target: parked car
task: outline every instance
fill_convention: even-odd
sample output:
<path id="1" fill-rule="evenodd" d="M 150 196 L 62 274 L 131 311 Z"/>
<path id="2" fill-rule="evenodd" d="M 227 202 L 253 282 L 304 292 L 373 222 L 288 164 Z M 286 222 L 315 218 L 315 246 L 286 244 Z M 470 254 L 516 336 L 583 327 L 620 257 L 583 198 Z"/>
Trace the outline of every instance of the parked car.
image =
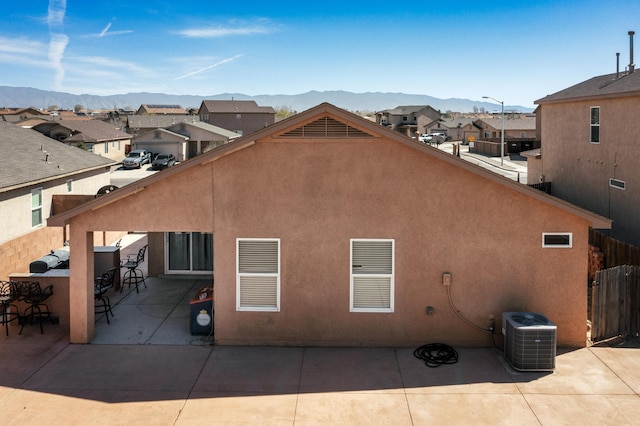
<path id="1" fill-rule="evenodd" d="M 443 143 L 446 139 L 447 137 L 445 133 L 439 132 L 433 132 L 435 133 L 424 134 L 420 134 L 418 139 L 421 142 L 430 144 L 435 142 L 435 143 L 439 144 Z"/>
<path id="2" fill-rule="evenodd" d="M 425 143 L 431 143 L 432 139 L 432 136 L 429 134 L 420 134 L 418 138 L 419 141 Z"/>
<path id="3" fill-rule="evenodd" d="M 176 161 L 174 154 L 166 154 L 162 153 L 157 155 L 155 159 L 152 162 L 152 169 L 157 170 L 163 169 L 175 165 Z"/>
<path id="4" fill-rule="evenodd" d="M 141 168 L 143 164 L 147 164 L 151 162 L 151 153 L 143 149 L 136 149 L 138 150 L 133 150 L 127 154 L 122 164 L 125 169 L 137 168 Z"/>

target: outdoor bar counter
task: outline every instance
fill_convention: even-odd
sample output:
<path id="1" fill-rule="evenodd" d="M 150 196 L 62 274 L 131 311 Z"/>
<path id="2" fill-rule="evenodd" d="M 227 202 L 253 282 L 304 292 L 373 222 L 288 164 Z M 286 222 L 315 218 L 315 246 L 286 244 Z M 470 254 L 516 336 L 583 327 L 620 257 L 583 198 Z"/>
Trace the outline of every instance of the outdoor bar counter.
<path id="1" fill-rule="evenodd" d="M 10 281 L 37 281 L 43 289 L 52 284 L 53 294 L 43 303 L 48 306 L 52 316 L 58 318 L 61 325 L 70 325 L 70 319 L 69 294 L 70 270 L 54 268 L 41 273 L 32 273 L 28 272 L 20 273 L 14 273 L 9 275 Z M 94 246 L 94 269 L 97 277 L 112 267 L 117 267 L 119 270 L 120 260 L 120 252 L 119 247 L 113 246 Z M 120 274 L 117 272 L 114 284 L 114 290 L 118 290 L 120 286 Z M 16 302 L 21 313 L 28 306 L 23 302 Z"/>
<path id="2" fill-rule="evenodd" d="M 14 273 L 9 276 L 11 281 L 37 281 L 43 289 L 52 284 L 53 294 L 44 303 L 49 307 L 52 317 L 58 317 L 60 325 L 69 325 L 70 321 L 69 308 L 69 293 L 70 269 L 51 269 L 43 273 Z M 21 314 L 27 306 L 24 302 L 17 302 Z"/>

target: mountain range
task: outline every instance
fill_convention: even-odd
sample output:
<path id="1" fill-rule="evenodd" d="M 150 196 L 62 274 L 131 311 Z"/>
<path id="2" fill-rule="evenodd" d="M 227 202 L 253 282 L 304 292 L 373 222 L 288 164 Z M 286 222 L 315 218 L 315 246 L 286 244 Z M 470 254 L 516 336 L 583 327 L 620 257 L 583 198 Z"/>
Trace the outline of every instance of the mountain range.
<path id="1" fill-rule="evenodd" d="M 474 107 L 483 108 L 487 111 L 500 110 L 496 103 L 455 98 L 441 99 L 426 95 L 376 92 L 356 93 L 345 91 L 310 91 L 305 93 L 292 95 L 259 95 L 253 96 L 237 93 L 227 93 L 207 96 L 185 95 L 176 95 L 160 93 L 147 93 L 143 92 L 104 96 L 85 94 L 77 95 L 69 93 L 43 90 L 25 87 L 0 86 L 0 108 L 10 108 L 31 107 L 46 109 L 53 105 L 63 109 L 74 109 L 77 104 L 90 110 L 130 109 L 137 110 L 141 104 L 179 105 L 186 109 L 199 107 L 203 100 L 254 100 L 259 106 L 285 107 L 293 111 L 299 112 L 326 102 L 350 111 L 369 111 L 374 112 L 406 105 L 428 105 L 442 112 L 450 111 L 459 112 L 473 112 Z M 511 106 L 505 105 L 505 111 L 531 112 L 532 108 L 515 105 Z"/>

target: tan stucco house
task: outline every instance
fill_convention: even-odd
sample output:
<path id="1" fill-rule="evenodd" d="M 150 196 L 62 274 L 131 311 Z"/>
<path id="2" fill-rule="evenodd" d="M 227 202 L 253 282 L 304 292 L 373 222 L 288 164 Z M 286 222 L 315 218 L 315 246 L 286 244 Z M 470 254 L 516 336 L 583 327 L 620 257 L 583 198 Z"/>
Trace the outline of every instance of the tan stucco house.
<path id="1" fill-rule="evenodd" d="M 474 125 L 474 118 L 456 117 L 448 118 L 441 118 L 428 124 L 425 130 L 426 133 L 441 132 L 445 133 L 447 135 L 447 139 L 453 141 L 460 141 L 464 143 L 479 139 L 480 133 L 480 129 Z"/>
<path id="2" fill-rule="evenodd" d="M 94 336 L 92 234 L 104 230 L 148 230 L 150 272 L 167 262 L 162 244 L 173 244 L 161 235 L 190 234 L 212 243 L 207 256 L 215 289 L 214 337 L 218 345 L 336 345 L 409 346 L 437 341 L 461 345 L 489 345 L 489 335 L 461 320 L 460 315 L 486 331 L 494 317 L 498 332 L 502 311 L 540 311 L 557 324 L 559 345 L 582 346 L 586 345 L 587 253 L 589 227 L 608 228 L 611 221 L 505 178 L 336 107 L 325 103 L 65 212 L 49 219 L 48 226 L 68 226 L 71 246 L 70 296 L 70 341 L 88 343 Z"/>
<path id="3" fill-rule="evenodd" d="M 640 138 L 640 72 L 631 72 L 621 72 L 594 77 L 536 101 L 541 114 L 542 150 L 538 175 L 540 181 L 551 182 L 554 195 L 612 219 L 613 223 L 610 235 L 614 238 L 640 246 L 640 170 L 638 166 L 638 158 Z"/>
<path id="4" fill-rule="evenodd" d="M 426 133 L 429 124 L 441 118 L 442 114 L 431 106 L 427 105 L 405 105 L 381 111 L 376 113 L 376 122 L 381 125 L 386 126 L 409 137 L 415 137 L 419 133 Z"/>

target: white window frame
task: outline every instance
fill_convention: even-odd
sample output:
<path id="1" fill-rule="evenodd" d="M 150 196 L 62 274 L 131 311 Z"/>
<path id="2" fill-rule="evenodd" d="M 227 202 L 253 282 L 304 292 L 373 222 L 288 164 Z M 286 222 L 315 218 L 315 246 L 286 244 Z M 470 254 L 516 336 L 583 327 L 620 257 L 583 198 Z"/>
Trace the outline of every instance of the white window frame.
<path id="1" fill-rule="evenodd" d="M 622 180 L 613 178 L 610 178 L 609 181 L 609 186 L 616 189 L 621 190 L 626 190 L 626 182 Z"/>
<path id="2" fill-rule="evenodd" d="M 559 232 L 557 233 L 542 233 L 542 248 L 572 248 L 572 233 L 568 232 Z M 567 244 L 554 244 L 546 241 L 546 236 L 568 236 L 568 240 L 569 240 Z"/>
<path id="3" fill-rule="evenodd" d="M 280 239 L 276 238 L 236 238 L 236 311 L 280 312 L 281 281 L 280 277 L 281 253 L 281 246 Z M 275 271 L 257 271 L 241 270 L 240 258 L 241 254 L 241 243 L 245 242 L 272 243 L 277 244 L 277 266 Z M 259 285 L 264 284 L 266 285 L 275 284 L 275 291 L 273 303 L 257 304 L 253 304 L 243 303 L 242 296 L 246 290 L 244 287 L 251 283 L 247 281 L 253 281 L 252 285 Z M 262 278 L 263 282 L 259 282 Z"/>
<path id="4" fill-rule="evenodd" d="M 31 227 L 34 228 L 42 226 L 44 221 L 43 212 L 43 188 L 42 187 L 31 190 L 30 200 L 31 222 Z M 40 218 L 39 222 L 34 224 L 34 220 L 33 215 L 38 210 Z M 39 205 L 34 206 L 34 195 L 39 194 Z"/>
<path id="5" fill-rule="evenodd" d="M 599 144 L 601 140 L 600 126 L 601 116 L 600 106 L 592 106 L 593 107 L 590 107 L 589 124 L 590 122 L 589 131 L 589 140 L 591 144 Z M 593 140 L 593 130 L 594 126 L 598 128 L 598 140 L 596 141 Z M 598 118 L 597 123 L 593 123 L 593 112 L 596 108 L 598 112 Z"/>
<path id="6" fill-rule="evenodd" d="M 350 312 L 392 313 L 394 312 L 395 278 L 395 239 L 350 239 L 350 261 L 349 265 L 350 271 Z M 355 266 L 354 263 L 354 245 L 360 242 L 381 243 L 391 243 L 391 271 L 380 273 L 368 273 L 362 274 L 354 273 Z M 375 278 L 384 280 L 388 280 L 389 290 L 389 306 L 383 306 L 357 307 L 356 294 L 356 287 L 360 284 L 356 281 L 361 278 Z"/>

